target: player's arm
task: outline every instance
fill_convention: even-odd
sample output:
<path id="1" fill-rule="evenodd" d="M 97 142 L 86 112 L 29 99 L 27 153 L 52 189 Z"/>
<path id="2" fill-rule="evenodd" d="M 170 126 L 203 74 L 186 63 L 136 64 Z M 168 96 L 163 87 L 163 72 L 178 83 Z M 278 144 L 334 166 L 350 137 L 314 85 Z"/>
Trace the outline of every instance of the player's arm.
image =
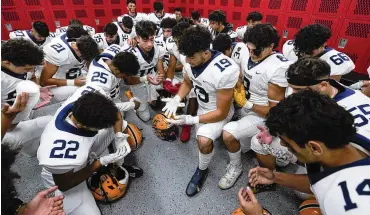
<path id="1" fill-rule="evenodd" d="M 190 92 L 193 87 L 192 83 L 187 73 L 185 73 L 184 80 L 181 84 L 181 85 L 177 94 L 181 99 L 181 100 L 185 98 Z"/>
<path id="2" fill-rule="evenodd" d="M 156 70 L 158 74 L 158 75 L 162 75 L 163 77 L 165 76 L 164 65 L 163 58 L 162 58 L 160 59 L 159 59 L 156 65 Z"/>
<path id="3" fill-rule="evenodd" d="M 272 107 L 276 106 L 278 102 L 284 98 L 285 94 L 285 90 L 286 88 L 278 86 L 277 84 L 269 83 L 268 86 L 268 90 L 267 94 L 269 102 L 269 104 L 270 105 L 266 106 L 256 104 L 252 105 L 254 106 L 250 109 L 254 112 L 263 117 L 266 117 L 269 111 Z"/>
<path id="4" fill-rule="evenodd" d="M 232 102 L 233 92 L 233 88 L 229 88 L 231 89 L 221 89 L 217 90 L 216 95 L 216 106 L 217 106 L 216 110 L 207 113 L 199 116 L 199 122 L 202 123 L 212 123 L 224 120 L 227 116 L 230 110 L 230 107 Z"/>
<path id="5" fill-rule="evenodd" d="M 275 177 L 274 182 L 282 186 L 283 186 L 302 192 L 310 194 L 312 194 L 312 192 L 310 188 L 310 184 L 308 176 L 305 174 L 291 174 L 279 172 L 276 172 L 274 173 Z"/>
<path id="6" fill-rule="evenodd" d="M 60 191 L 65 192 L 78 185 L 81 183 L 85 182 L 85 180 L 89 178 L 92 174 L 100 169 L 102 165 L 101 164 L 99 160 L 95 160 L 92 164 L 88 165 L 84 168 L 76 172 L 75 173 L 72 169 L 68 172 L 61 174 L 53 174 L 53 179 L 55 183 Z"/>
<path id="7" fill-rule="evenodd" d="M 60 86 L 65 86 L 67 85 L 67 81 L 62 79 L 58 79 L 52 78 L 56 73 L 59 67 L 47 61 L 45 61 L 40 78 L 40 85 L 43 86 L 55 85 Z"/>
<path id="8" fill-rule="evenodd" d="M 174 55 L 170 55 L 170 58 L 168 67 L 166 75 L 166 78 L 168 78 L 172 80 L 174 77 L 175 72 L 176 68 L 176 64 L 177 60 L 175 56 Z"/>

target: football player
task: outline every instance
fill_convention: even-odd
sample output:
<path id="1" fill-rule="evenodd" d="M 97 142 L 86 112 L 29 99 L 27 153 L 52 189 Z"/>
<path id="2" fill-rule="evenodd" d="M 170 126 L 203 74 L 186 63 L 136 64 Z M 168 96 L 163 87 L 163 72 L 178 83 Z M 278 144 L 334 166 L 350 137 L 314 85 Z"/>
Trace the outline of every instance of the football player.
<path id="1" fill-rule="evenodd" d="M 128 39 L 128 35 L 126 34 L 119 34 L 118 31 L 118 27 L 113 23 L 109 23 L 107 24 L 106 24 L 103 31 L 105 32 L 101 33 L 98 33 L 93 36 L 93 37 L 98 45 L 99 49 L 102 51 L 112 44 L 116 44 L 120 46 L 124 46 L 125 43 Z"/>
<path id="2" fill-rule="evenodd" d="M 201 25 L 208 28 L 209 26 L 209 19 L 207 18 L 201 18 L 200 16 L 200 12 L 196 10 L 195 10 L 191 12 L 191 18 L 195 26 L 196 25 Z"/>
<path id="3" fill-rule="evenodd" d="M 150 118 L 150 113 L 148 103 L 157 99 L 158 95 L 155 86 L 162 84 L 164 77 L 164 70 L 163 61 L 165 50 L 161 47 L 155 45 L 154 39 L 156 30 L 156 26 L 153 22 L 149 21 L 139 21 L 135 26 L 137 36 L 137 40 L 138 44 L 137 47 L 123 47 L 122 50 L 133 53 L 138 59 L 140 66 L 140 71 L 138 75 L 134 77 L 129 77 L 125 78 L 126 84 L 130 86 L 133 95 L 142 101 L 142 103 L 137 111 L 137 114 L 140 119 L 147 122 Z"/>
<path id="4" fill-rule="evenodd" d="M 246 43 L 250 53 L 250 59 L 242 61 L 243 81 L 246 94 L 246 100 L 239 101 L 235 100 L 242 108 L 242 118 L 237 121 L 230 122 L 223 127 L 223 140 L 228 150 L 230 162 L 227 166 L 225 175 L 220 180 L 218 186 L 222 189 L 227 189 L 232 187 L 242 172 L 241 155 L 241 151 L 246 151 L 250 146 L 251 138 L 259 132 L 257 125 L 262 125 L 265 118 L 271 108 L 277 104 L 280 100 L 284 98 L 285 89 L 288 84 L 286 78 L 286 71 L 291 63 L 281 54 L 273 51 L 278 45 L 279 37 L 276 29 L 270 24 L 259 24 L 254 27 L 247 30 L 244 37 L 244 42 Z"/>
<path id="5" fill-rule="evenodd" d="M 180 125 L 195 125 L 197 132 L 197 139 L 199 151 L 199 164 L 186 189 L 186 194 L 190 197 L 196 195 L 201 189 L 206 179 L 208 172 L 208 167 L 214 154 L 213 143 L 222 133 L 222 128 L 232 117 L 234 110 L 232 103 L 233 89 L 238 79 L 239 73 L 239 68 L 230 58 L 219 52 L 209 49 L 212 40 L 212 36 L 206 28 L 199 26 L 188 28 L 179 40 L 179 51 L 186 56 L 187 64 L 184 65 L 185 73 L 184 80 L 176 96 L 167 103 L 163 109 L 168 118 L 173 117 L 181 100 L 187 96 L 193 87 L 196 94 L 199 106 L 197 116 L 185 115 L 175 116 L 174 119 L 168 119 L 168 122 Z"/>
<path id="6" fill-rule="evenodd" d="M 209 29 L 212 35 L 213 40 L 219 33 L 226 33 L 229 35 L 233 42 L 235 42 L 237 35 L 235 31 L 234 32 L 233 27 L 231 24 L 227 23 L 225 13 L 220 10 L 215 10 L 210 13 L 208 18 L 210 22 L 209 25 Z"/>
<path id="7" fill-rule="evenodd" d="M 45 22 L 40 21 L 36 21 L 32 23 L 32 26 L 31 30 L 20 30 L 14 31 L 9 33 L 9 38 L 12 39 L 18 39 L 20 38 L 31 41 L 33 43 L 38 46 L 43 47 L 51 41 L 51 37 L 49 37 L 50 34 L 48 26 Z"/>
<path id="8" fill-rule="evenodd" d="M 121 35 L 123 35 L 124 40 L 128 42 L 128 40 L 136 37 L 135 31 L 133 27 L 134 25 L 133 19 L 132 18 L 128 16 L 123 16 L 121 22 L 112 22 L 117 26 L 118 30 L 118 33 Z"/>
<path id="9" fill-rule="evenodd" d="M 308 56 L 312 56 L 321 59 L 325 61 L 330 65 L 331 69 L 331 78 L 339 81 L 343 75 L 350 73 L 355 67 L 353 61 L 345 54 L 337 51 L 327 46 L 327 41 L 331 38 L 332 34 L 329 28 L 320 24 L 313 24 L 306 26 L 296 33 L 293 40 L 289 40 L 285 42 L 282 49 L 283 53 L 288 59 L 292 61 L 296 61 L 299 57 Z"/>
<path id="10" fill-rule="evenodd" d="M 136 0 L 127 0 L 126 2 L 128 14 L 125 14 L 117 18 L 118 22 L 122 22 L 122 18 L 125 16 L 127 16 L 133 19 L 134 25 L 138 22 L 143 20 L 147 20 L 148 18 L 147 14 L 138 12 L 136 10 Z"/>
<path id="11" fill-rule="evenodd" d="M 321 59 L 311 58 L 300 58 L 297 62 L 291 65 L 287 71 L 287 77 L 289 85 L 293 90 L 294 93 L 308 88 L 334 99 L 339 105 L 343 107 L 353 115 L 355 119 L 355 127 L 357 128 L 356 137 L 366 137 L 365 139 L 370 139 L 370 134 L 367 132 L 370 131 L 370 124 L 368 119 L 367 121 L 370 109 L 370 98 L 358 91 L 353 90 L 342 85 L 330 78 L 331 71 L 330 65 Z M 252 140 L 251 148 L 256 152 L 256 156 L 260 163 L 271 170 L 274 170 L 276 166 L 275 159 L 288 160 L 290 156 L 287 148 L 280 145 L 280 138 L 274 138 L 266 143 L 261 138 L 260 142 L 255 136 Z M 356 140 L 357 144 L 360 145 L 365 140 Z M 369 146 L 370 144 L 370 140 L 368 140 Z"/>
<path id="12" fill-rule="evenodd" d="M 246 19 L 247 23 L 247 25 L 241 26 L 236 29 L 236 32 L 239 40 L 243 41 L 243 38 L 246 31 L 248 27 L 250 28 L 256 25 L 257 24 L 261 24 L 262 22 L 263 16 L 260 12 L 254 11 L 250 13 L 249 13 Z"/>
<path id="13" fill-rule="evenodd" d="M 22 39 L 11 39 L 1 45 L 1 105 L 2 109 L 6 105 L 13 105 L 17 95 L 16 89 L 21 82 L 25 80 L 31 80 L 35 66 L 40 65 L 43 63 L 44 54 L 40 48 L 29 41 Z M 35 156 L 36 154 L 42 132 L 47 123 L 51 120 L 51 116 L 43 116 L 31 120 L 27 120 L 34 105 L 29 102 L 26 104 L 33 107 L 26 107 L 25 110 L 18 114 L 18 116 L 24 114 L 23 118 L 13 122 L 13 124 L 5 135 L 2 142 L 4 144 L 9 144 L 13 148 L 17 148 L 22 147 L 21 153 L 27 156 Z"/>
<path id="14" fill-rule="evenodd" d="M 178 7 L 174 9 L 174 12 L 176 13 L 174 13 L 176 17 L 177 22 L 178 21 L 183 17 L 182 14 L 182 9 Z"/>
<path id="15" fill-rule="evenodd" d="M 85 214 L 98 215 L 100 212 L 95 202 L 94 198 L 85 181 L 95 172 L 96 172 L 103 166 L 121 161 L 125 156 L 131 152 L 131 148 L 127 141 L 128 135 L 122 134 L 123 126 L 123 122 L 120 109 L 109 99 L 98 92 L 103 92 L 98 87 L 84 86 L 76 91 L 63 105 L 57 112 L 51 121 L 47 125 L 42 135 L 39 149 L 37 153 L 37 157 L 39 161 L 39 165 L 43 167 L 41 174 L 42 179 L 46 187 L 58 186 L 56 193 L 64 196 L 64 210 L 67 214 L 74 215 Z M 107 155 L 101 155 L 114 140 L 115 152 Z M 94 161 L 90 163 L 90 159 L 94 159 Z"/>
<path id="16" fill-rule="evenodd" d="M 161 36 L 156 36 L 155 38 L 155 42 L 157 46 L 159 46 L 163 47 L 166 51 L 164 58 L 165 62 L 164 61 L 165 70 L 167 70 L 170 58 L 169 51 L 168 53 L 167 47 L 167 43 L 169 42 L 172 35 L 172 29 L 176 24 L 177 23 L 176 19 L 170 18 L 167 18 L 163 19 L 160 25 L 162 34 L 159 35 Z"/>
<path id="17" fill-rule="evenodd" d="M 368 119 L 366 107 L 351 105 L 359 113 L 355 118 L 335 101 L 336 100 L 309 89 L 291 95 L 270 110 L 265 123 L 271 134 L 280 137 L 282 145 L 287 147 L 306 167 L 307 173 L 298 175 L 272 171 L 266 168 L 259 167 L 249 170 L 249 180 L 252 186 L 276 183 L 302 192 L 314 194 L 319 204 L 323 214 L 347 215 L 352 214 L 367 214 L 370 210 L 368 186 L 370 188 L 370 160 L 369 156 L 370 148 L 369 132 L 360 138 L 360 142 L 353 142 L 353 137 L 357 137 L 356 130 L 357 119 Z M 347 89 L 338 99 L 350 100 L 352 91 Z M 301 82 L 312 83 L 316 80 L 307 78 L 301 76 L 295 83 Z M 326 83 L 317 83 L 325 88 Z M 257 214 L 261 212 L 255 211 L 251 214 Z"/>
<path id="18" fill-rule="evenodd" d="M 153 22 L 157 25 L 158 29 L 157 35 L 158 35 L 161 21 L 165 18 L 172 18 L 176 19 L 176 16 L 173 14 L 169 13 L 165 13 L 164 10 L 164 6 L 162 2 L 156 1 L 153 5 L 154 11 L 153 13 L 149 13 L 148 16 L 148 20 Z"/>
<path id="19" fill-rule="evenodd" d="M 95 35 L 95 29 L 92 27 L 87 25 L 83 25 L 83 23 L 79 20 L 75 19 L 71 19 L 69 22 L 69 25 L 78 25 L 82 27 L 83 27 L 84 30 L 88 32 L 88 34 L 92 36 Z M 68 26 L 64 26 L 64 27 L 57 28 L 55 34 L 56 36 L 57 34 L 57 36 L 67 32 Z"/>
<path id="20" fill-rule="evenodd" d="M 64 101 L 75 92 L 78 87 L 85 84 L 85 77 L 82 77 L 81 69 L 96 56 L 99 54 L 98 46 L 92 37 L 90 37 L 86 31 L 80 26 L 76 25 L 70 25 L 68 28 L 67 33 L 53 39 L 53 41 L 44 47 L 45 59 L 45 64 L 40 79 L 40 84 L 44 86 L 54 85 L 58 86 L 50 90 L 59 101 Z"/>

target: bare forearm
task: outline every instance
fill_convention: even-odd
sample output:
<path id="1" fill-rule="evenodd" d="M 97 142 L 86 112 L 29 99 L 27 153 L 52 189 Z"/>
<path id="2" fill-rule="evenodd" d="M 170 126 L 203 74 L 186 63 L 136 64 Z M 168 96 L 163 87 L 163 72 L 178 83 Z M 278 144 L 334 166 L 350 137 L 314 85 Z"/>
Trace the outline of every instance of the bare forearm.
<path id="1" fill-rule="evenodd" d="M 16 115 L 12 116 L 8 116 L 3 113 L 2 112 L 1 121 L 1 140 L 4 137 L 7 131 L 11 126 L 13 124 L 11 124 L 14 119 Z"/>
<path id="2" fill-rule="evenodd" d="M 46 80 L 40 79 L 40 85 L 43 86 L 48 86 L 52 85 L 61 86 L 66 86 L 67 84 L 67 80 L 65 79 L 59 79 L 51 78 Z"/>
<path id="3" fill-rule="evenodd" d="M 184 79 L 184 81 L 181 85 L 177 94 L 178 95 L 179 95 L 181 99 L 184 99 L 190 92 L 192 88 L 192 84 L 188 81 L 185 81 Z"/>
<path id="4" fill-rule="evenodd" d="M 310 188 L 310 184 L 309 181 L 308 176 L 303 174 L 290 174 L 279 172 L 275 172 L 275 183 L 279 184 L 286 187 L 302 192 L 312 194 L 312 192 Z"/>
<path id="5" fill-rule="evenodd" d="M 120 112 L 116 115 L 118 115 L 118 120 L 114 126 L 113 129 L 115 133 L 122 132 L 122 128 L 123 124 L 122 114 Z"/>
<path id="6" fill-rule="evenodd" d="M 254 104 L 251 110 L 256 113 L 260 116 L 264 118 L 266 117 L 269 112 L 271 108 L 270 106 L 266 106 L 255 104 Z"/>
<path id="7" fill-rule="evenodd" d="M 216 110 L 209 112 L 205 114 L 200 115 L 199 118 L 199 122 L 202 123 L 211 123 L 218 122 L 224 120 L 227 116 L 227 112 L 225 115 L 222 110 L 216 109 Z"/>
<path id="8" fill-rule="evenodd" d="M 176 61 L 174 61 L 170 60 L 169 65 L 167 71 L 166 77 L 172 80 L 174 77 L 175 69 L 176 65 Z"/>

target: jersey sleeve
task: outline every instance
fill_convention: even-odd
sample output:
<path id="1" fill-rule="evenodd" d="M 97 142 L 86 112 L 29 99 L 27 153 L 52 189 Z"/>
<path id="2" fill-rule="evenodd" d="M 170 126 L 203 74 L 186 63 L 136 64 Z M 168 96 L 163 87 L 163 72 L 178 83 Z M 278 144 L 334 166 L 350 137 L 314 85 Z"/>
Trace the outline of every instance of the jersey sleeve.
<path id="1" fill-rule="evenodd" d="M 91 36 L 95 35 L 95 28 L 92 27 L 87 25 L 84 25 L 83 27 L 89 34 Z"/>
<path id="2" fill-rule="evenodd" d="M 216 87 L 217 90 L 222 89 L 229 89 L 234 88 L 238 80 L 239 76 L 239 69 L 237 65 L 235 64 L 233 64 L 233 65 L 226 69 L 222 72 L 222 76 L 219 81 Z"/>
<path id="3" fill-rule="evenodd" d="M 328 63 L 330 64 L 332 69 L 331 68 L 330 76 L 334 76 L 338 75 L 342 76 L 349 73 L 355 69 L 355 65 L 351 59 L 350 57 L 343 53 L 339 53 L 336 58 L 330 57 L 332 58 L 329 58 L 331 62 Z M 342 60 L 338 62 L 343 62 L 343 63 L 338 65 L 337 66 L 338 60 Z M 333 69 L 333 67 L 338 67 L 335 69 Z M 347 59 L 347 61 L 343 60 L 346 59 Z M 337 62 L 335 62 L 336 60 Z M 340 58 L 342 59 L 339 59 Z"/>
<path id="4" fill-rule="evenodd" d="M 231 29 L 228 33 L 228 34 L 232 40 L 235 40 L 238 36 L 236 32 L 232 30 Z"/>
<path id="5" fill-rule="evenodd" d="M 13 32 L 10 32 L 9 35 L 10 40 L 11 39 L 15 39 L 16 37 L 14 30 Z"/>
<path id="6" fill-rule="evenodd" d="M 93 38 L 97 44 L 99 49 L 104 49 L 104 39 L 100 33 L 98 33 L 94 35 Z"/>
<path id="7" fill-rule="evenodd" d="M 298 60 L 298 58 L 295 53 L 294 50 L 294 40 L 289 40 L 285 42 L 282 48 L 282 52 L 285 57 L 289 60 L 294 62 Z"/>
<path id="8" fill-rule="evenodd" d="M 48 62 L 56 66 L 60 66 L 65 64 L 65 63 L 68 59 L 68 53 L 66 49 L 63 50 L 58 52 L 53 46 L 61 45 L 52 43 L 54 44 L 48 43 L 43 49 L 43 50 L 45 54 L 44 59 Z"/>
<path id="9" fill-rule="evenodd" d="M 284 64 L 278 68 L 276 70 L 272 75 L 270 79 L 269 78 L 269 83 L 272 83 L 278 85 L 278 86 L 286 88 L 288 85 L 288 83 L 286 77 L 286 72 L 290 64 L 286 63 Z"/>

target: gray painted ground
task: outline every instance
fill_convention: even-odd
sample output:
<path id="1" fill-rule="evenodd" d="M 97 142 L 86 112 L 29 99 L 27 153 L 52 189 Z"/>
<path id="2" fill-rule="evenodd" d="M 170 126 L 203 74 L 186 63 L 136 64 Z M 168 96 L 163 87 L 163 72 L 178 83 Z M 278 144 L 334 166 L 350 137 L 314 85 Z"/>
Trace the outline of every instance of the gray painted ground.
<path id="1" fill-rule="evenodd" d="M 224 215 L 231 214 L 234 209 L 238 207 L 237 194 L 240 188 L 246 185 L 248 180 L 247 175 L 249 169 L 255 166 L 252 159 L 253 155 L 249 153 L 243 155 L 242 159 L 244 171 L 234 187 L 228 190 L 220 190 L 217 186 L 218 181 L 224 173 L 229 158 L 225 148 L 221 141 L 217 141 L 215 145 L 215 155 L 210 166 L 210 171 L 205 184 L 202 190 L 197 196 L 190 198 L 186 196 L 185 191 L 186 186 L 195 170 L 198 162 L 198 154 L 197 145 L 194 138 L 194 129 L 192 139 L 187 143 L 183 143 L 179 140 L 172 142 L 163 142 L 154 135 L 151 126 L 151 122 L 144 123 L 138 120 L 133 112 L 129 112 L 126 117 L 129 122 L 135 123 L 138 127 L 143 129 L 144 143 L 137 151 L 133 152 L 131 157 L 127 159 L 128 163 L 135 164 L 141 167 L 144 171 L 144 176 L 138 179 L 131 180 L 126 194 L 123 199 L 111 205 L 100 205 L 103 214 L 127 215 L 148 214 L 168 215 L 179 214 L 220 214 Z M 16 187 L 20 195 L 21 199 L 28 201 L 33 196 L 42 189 L 42 185 L 40 173 L 41 169 L 38 165 L 36 158 L 27 158 L 19 154 L 13 169 L 21 175 L 21 179 L 16 181 Z M 278 187 L 276 192 L 269 192 L 258 194 L 257 197 L 262 205 L 275 215 L 285 215 L 298 214 L 297 209 L 299 204 L 299 200 L 290 189 Z M 295 167 L 290 166 L 289 170 L 293 171 Z"/>

